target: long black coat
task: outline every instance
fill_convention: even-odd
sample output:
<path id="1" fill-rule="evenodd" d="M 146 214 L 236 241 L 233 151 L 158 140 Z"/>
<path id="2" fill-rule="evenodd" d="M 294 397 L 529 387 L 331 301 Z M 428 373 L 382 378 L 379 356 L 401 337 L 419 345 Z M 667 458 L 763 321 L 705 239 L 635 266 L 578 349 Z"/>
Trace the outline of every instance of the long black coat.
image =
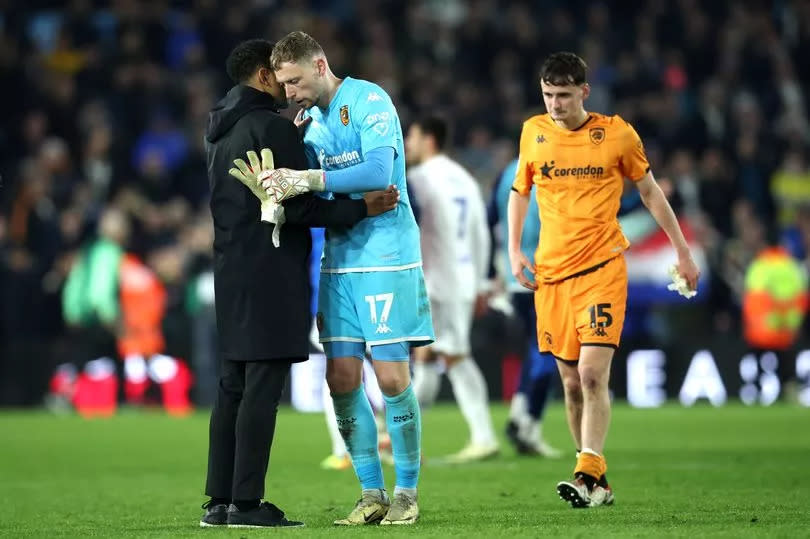
<path id="1" fill-rule="evenodd" d="M 272 245 L 272 224 L 260 222 L 260 203 L 247 187 L 227 173 L 236 158 L 247 160 L 246 151 L 271 148 L 276 168 L 307 169 L 303 144 L 294 123 L 279 115 L 271 96 L 247 86 L 239 85 L 231 89 L 210 113 L 206 137 L 207 168 L 211 192 L 211 208 L 215 230 L 214 249 L 216 309 L 220 346 L 225 359 L 246 361 L 281 359 L 305 360 L 308 354 L 308 336 L 311 324 L 308 258 L 311 250 L 310 226 L 351 226 L 364 218 L 367 212 L 364 200 L 346 200 L 328 201 L 307 194 L 284 202 L 287 222 L 281 227 L 279 248 Z"/>

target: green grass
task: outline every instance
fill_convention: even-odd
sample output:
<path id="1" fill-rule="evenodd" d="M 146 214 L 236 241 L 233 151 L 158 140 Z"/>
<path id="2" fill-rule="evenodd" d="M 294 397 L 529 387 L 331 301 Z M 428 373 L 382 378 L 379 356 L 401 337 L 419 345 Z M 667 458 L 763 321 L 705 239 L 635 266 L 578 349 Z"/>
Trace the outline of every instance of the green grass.
<path id="1" fill-rule="evenodd" d="M 555 483 L 571 475 L 574 456 L 558 461 L 518 458 L 505 443 L 500 459 L 463 467 L 424 466 L 420 483 L 421 520 L 414 529 L 334 529 L 330 522 L 348 512 L 360 491 L 352 472 L 324 472 L 317 467 L 329 448 L 322 416 L 281 411 L 267 484 L 267 497 L 308 527 L 295 530 L 198 529 L 207 454 L 207 412 L 185 419 L 172 419 L 155 412 L 122 414 L 113 419 L 87 421 L 74 417 L 54 417 L 41 412 L 0 412 L 0 537 L 254 537 L 276 533 L 307 537 L 353 537 L 357 535 L 411 535 L 438 537 L 581 537 L 740 536 L 807 537 L 810 529 L 810 410 L 784 405 L 767 408 L 729 406 L 718 409 L 700 406 L 688 410 L 674 405 L 656 410 L 635 410 L 620 405 L 615 410 L 608 446 L 609 476 L 617 495 L 616 506 L 575 511 L 556 498 Z M 461 447 L 466 432 L 460 413 L 450 405 L 425 411 L 423 437 L 426 457 L 443 455 Z M 548 437 L 557 447 L 571 447 L 560 405 L 550 408 L 545 428 Z M 501 406 L 494 410 L 495 424 L 500 431 L 507 411 Z M 393 469 L 385 469 L 389 489 L 393 482 Z"/>

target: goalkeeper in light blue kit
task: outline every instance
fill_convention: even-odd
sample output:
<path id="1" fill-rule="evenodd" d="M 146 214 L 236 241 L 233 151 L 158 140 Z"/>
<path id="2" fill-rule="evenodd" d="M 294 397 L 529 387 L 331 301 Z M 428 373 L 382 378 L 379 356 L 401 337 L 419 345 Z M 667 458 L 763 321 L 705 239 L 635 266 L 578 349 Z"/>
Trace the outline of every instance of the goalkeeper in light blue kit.
<path id="1" fill-rule="evenodd" d="M 412 389 L 409 371 L 410 347 L 430 344 L 434 338 L 429 304 L 422 271 L 419 233 L 407 195 L 402 131 L 397 113 L 387 93 L 374 83 L 350 78 L 338 79 L 331 71 L 321 46 L 304 32 L 292 32 L 276 43 L 270 60 L 277 79 L 285 88 L 287 98 L 303 108 L 296 123 L 307 124 L 304 140 L 313 170 L 299 171 L 278 168 L 262 175 L 263 185 L 275 203 L 308 191 L 321 191 L 336 196 L 361 197 L 363 192 L 395 185 L 400 191 L 400 202 L 395 210 L 364 220 L 350 229 L 328 229 L 321 270 L 318 321 L 320 336 L 328 359 L 327 380 L 334 402 L 338 425 L 362 488 L 362 497 L 347 517 L 336 521 L 336 525 L 393 524 L 412 524 L 418 519 L 417 488 L 421 454 L 421 417 L 417 399 Z M 362 388 L 362 365 L 366 345 L 370 346 L 374 368 L 385 399 L 387 428 L 390 434 L 397 482 L 392 500 L 385 492 L 373 411 Z"/>

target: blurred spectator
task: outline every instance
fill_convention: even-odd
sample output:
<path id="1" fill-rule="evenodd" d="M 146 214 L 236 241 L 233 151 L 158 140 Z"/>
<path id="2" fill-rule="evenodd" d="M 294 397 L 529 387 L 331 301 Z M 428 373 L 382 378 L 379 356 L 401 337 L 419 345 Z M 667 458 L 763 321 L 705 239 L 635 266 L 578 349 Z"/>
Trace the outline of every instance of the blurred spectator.
<path id="1" fill-rule="evenodd" d="M 69 403 L 84 415 L 109 415 L 117 408 L 118 382 L 115 358 L 123 360 L 123 392 L 128 405 L 141 405 L 146 402 L 146 394 L 152 381 L 160 387 L 163 403 L 171 414 L 186 414 L 190 409 L 188 394 L 191 378 L 185 363 L 163 354 L 166 347 L 162 326 L 166 307 L 166 290 L 156 275 L 135 256 L 126 252 L 130 231 L 129 217 L 116 207 L 110 207 L 102 213 L 98 227 L 98 236 L 79 251 L 64 286 L 63 303 L 64 318 L 72 332 L 72 356 L 67 363 L 60 365 L 52 378 L 49 404 L 65 406 Z"/>
<path id="2" fill-rule="evenodd" d="M 743 303 L 744 333 L 746 341 L 752 348 L 762 351 L 786 351 L 794 344 L 807 309 L 807 275 L 798 262 L 783 247 L 767 247 L 759 252 L 746 271 L 745 280 L 745 293 Z"/>
<path id="3" fill-rule="evenodd" d="M 806 203 L 799 206 L 796 213 L 795 224 L 785 229 L 783 236 L 783 242 L 794 257 L 805 264 L 807 272 L 810 273 L 810 204 Z"/>
<path id="4" fill-rule="evenodd" d="M 757 255 L 768 246 L 768 231 L 765 226 L 757 217 L 750 202 L 743 200 L 739 200 L 732 205 L 733 224 L 735 237 L 727 242 L 724 251 L 722 271 L 723 278 L 732 292 L 735 304 L 740 305 L 744 294 L 745 274 Z"/>
<path id="5" fill-rule="evenodd" d="M 771 192 L 778 206 L 778 224 L 782 227 L 788 227 L 795 222 L 797 206 L 810 204 L 810 168 L 807 164 L 804 152 L 798 149 L 790 149 L 784 155 L 782 163 L 771 178 Z"/>
<path id="6" fill-rule="evenodd" d="M 16 191 L 3 226 L 3 232 L 0 238 L 3 271 L 0 295 L 3 299 L 0 320 L 3 338 L 2 355 L 0 362 L 0 402 L 30 404 L 33 391 L 41 390 L 41 380 L 36 375 L 50 362 L 44 361 L 37 365 L 38 358 L 47 358 L 47 336 L 58 324 L 58 313 L 43 286 L 43 279 L 50 270 L 58 252 L 60 242 L 58 218 L 49 190 L 50 178 L 37 161 L 30 160 L 22 165 L 22 181 L 17 184 Z"/>
<path id="7" fill-rule="evenodd" d="M 709 148 L 703 153 L 699 167 L 699 197 L 701 208 L 708 216 L 714 227 L 725 237 L 730 237 L 732 233 L 732 224 L 731 203 L 737 198 L 739 190 L 730 164 L 721 150 L 717 148 Z"/>

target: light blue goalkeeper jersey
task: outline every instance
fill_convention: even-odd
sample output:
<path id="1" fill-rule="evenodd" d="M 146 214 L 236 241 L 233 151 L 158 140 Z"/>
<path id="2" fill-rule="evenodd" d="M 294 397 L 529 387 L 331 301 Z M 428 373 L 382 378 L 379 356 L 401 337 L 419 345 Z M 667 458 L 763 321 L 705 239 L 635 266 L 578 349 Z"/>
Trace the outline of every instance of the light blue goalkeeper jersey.
<path id="1" fill-rule="evenodd" d="M 326 235 L 322 273 L 342 273 L 368 271 L 394 271 L 421 266 L 419 231 L 413 215 L 406 188 L 405 161 L 402 130 L 396 110 L 390 98 L 382 88 L 370 82 L 346 77 L 340 85 L 329 106 L 325 109 L 316 106 L 309 109 L 305 115 L 313 117 L 304 138 L 311 167 L 329 171 L 349 167 L 363 162 L 368 152 L 377 148 L 392 147 L 395 151 L 392 175 L 388 183 L 396 186 L 401 193 L 398 208 L 375 217 L 365 219 L 351 228 L 328 228 Z M 363 193 L 352 193 L 351 198 L 361 198 Z"/>

